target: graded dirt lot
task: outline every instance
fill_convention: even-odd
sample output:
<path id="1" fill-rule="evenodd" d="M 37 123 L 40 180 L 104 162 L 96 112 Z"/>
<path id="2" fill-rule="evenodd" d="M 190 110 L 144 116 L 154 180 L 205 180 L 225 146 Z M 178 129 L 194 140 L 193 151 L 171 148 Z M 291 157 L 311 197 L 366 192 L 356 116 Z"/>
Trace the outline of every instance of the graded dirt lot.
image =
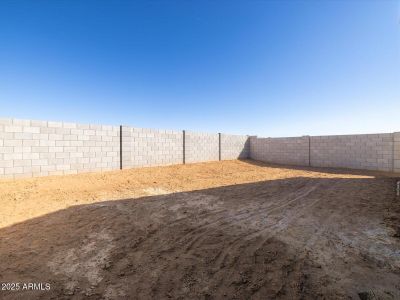
<path id="1" fill-rule="evenodd" d="M 295 168 L 268 165 L 251 161 L 225 161 L 218 162 L 33 179 L 0 182 L 0 283 L 21 283 L 18 291 L 0 291 L 0 299 L 400 299 L 400 203 L 395 194 L 395 178 L 383 174 L 329 169 Z M 49 291 L 23 291 L 23 283 L 50 283 Z M 2 284 L 2 288 L 8 289 L 12 286 Z"/>

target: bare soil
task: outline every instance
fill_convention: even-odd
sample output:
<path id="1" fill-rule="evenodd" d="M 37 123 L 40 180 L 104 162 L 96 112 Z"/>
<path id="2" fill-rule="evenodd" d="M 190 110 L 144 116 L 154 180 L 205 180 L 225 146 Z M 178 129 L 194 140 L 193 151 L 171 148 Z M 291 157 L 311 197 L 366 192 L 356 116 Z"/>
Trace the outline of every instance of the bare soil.
<path id="1" fill-rule="evenodd" d="M 389 174 L 327 169 L 295 168 L 263 164 L 252 161 L 226 161 L 218 162 L 33 179 L 0 182 L 0 283 L 21 283 L 19 290 L 11 291 L 0 290 L 0 299 L 400 299 L 400 203 L 395 194 L 395 178 Z M 39 285 L 29 290 L 22 289 L 24 283 L 50 283 L 50 290 L 37 291 Z"/>

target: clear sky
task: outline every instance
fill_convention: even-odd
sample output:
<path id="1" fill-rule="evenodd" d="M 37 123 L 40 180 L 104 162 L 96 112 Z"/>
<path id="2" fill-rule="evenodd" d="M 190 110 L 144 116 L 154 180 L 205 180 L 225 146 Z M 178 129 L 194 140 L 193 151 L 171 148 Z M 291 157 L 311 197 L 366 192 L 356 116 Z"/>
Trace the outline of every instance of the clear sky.
<path id="1" fill-rule="evenodd" d="M 0 5 L 0 116 L 22 118 L 108 124 L 124 124 L 143 127 L 281 136 L 385 132 L 400 131 L 400 1 L 133 1 L 43 1 L 1 0 Z"/>

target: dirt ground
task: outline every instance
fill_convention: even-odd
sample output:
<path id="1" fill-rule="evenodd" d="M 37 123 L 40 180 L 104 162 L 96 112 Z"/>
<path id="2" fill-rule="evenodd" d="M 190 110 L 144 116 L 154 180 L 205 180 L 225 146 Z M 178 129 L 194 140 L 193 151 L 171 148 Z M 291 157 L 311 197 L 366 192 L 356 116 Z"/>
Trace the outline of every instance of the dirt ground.
<path id="1" fill-rule="evenodd" d="M 379 173 L 327 169 L 295 168 L 263 164 L 252 161 L 226 161 L 207 163 L 117 171 L 113 172 L 52 177 L 0 182 L 0 299 L 363 299 L 400 299 L 400 200 L 395 198 L 395 177 Z"/>

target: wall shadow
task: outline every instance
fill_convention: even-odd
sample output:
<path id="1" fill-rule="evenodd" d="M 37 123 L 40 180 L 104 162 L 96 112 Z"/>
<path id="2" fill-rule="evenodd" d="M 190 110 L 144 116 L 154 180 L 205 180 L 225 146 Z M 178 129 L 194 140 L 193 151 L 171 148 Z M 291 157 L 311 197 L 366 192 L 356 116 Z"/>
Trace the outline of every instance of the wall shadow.
<path id="1" fill-rule="evenodd" d="M 310 171 L 322 173 L 335 174 L 363 175 L 369 176 L 380 177 L 395 177 L 399 178 L 400 174 L 398 173 L 382 171 L 370 170 L 364 170 L 341 168 L 319 167 L 306 166 L 286 165 L 266 162 L 254 160 L 250 158 L 248 159 L 239 159 L 250 164 L 261 167 L 276 168 L 280 169 L 295 170 Z"/>
<path id="2" fill-rule="evenodd" d="M 389 250 L 398 249 L 400 245 L 396 237 L 384 236 L 389 242 L 383 249 L 370 231 L 375 228 L 382 239 L 382 227 L 391 233 L 400 223 L 398 219 L 399 211 L 394 209 L 395 203 L 394 178 L 312 178 L 299 177 L 212 188 L 203 190 L 112 201 L 104 201 L 86 205 L 78 205 L 0 229 L 0 282 L 39 283 L 51 283 L 50 291 L 0 291 L 1 299 L 255 299 L 304 299 L 357 297 L 358 293 L 370 290 L 388 292 L 397 297 L 398 270 L 393 269 L 392 260 L 399 257 L 386 256 Z M 369 250 L 375 246 L 381 258 Z M 337 281 L 338 273 L 346 280 Z"/>

